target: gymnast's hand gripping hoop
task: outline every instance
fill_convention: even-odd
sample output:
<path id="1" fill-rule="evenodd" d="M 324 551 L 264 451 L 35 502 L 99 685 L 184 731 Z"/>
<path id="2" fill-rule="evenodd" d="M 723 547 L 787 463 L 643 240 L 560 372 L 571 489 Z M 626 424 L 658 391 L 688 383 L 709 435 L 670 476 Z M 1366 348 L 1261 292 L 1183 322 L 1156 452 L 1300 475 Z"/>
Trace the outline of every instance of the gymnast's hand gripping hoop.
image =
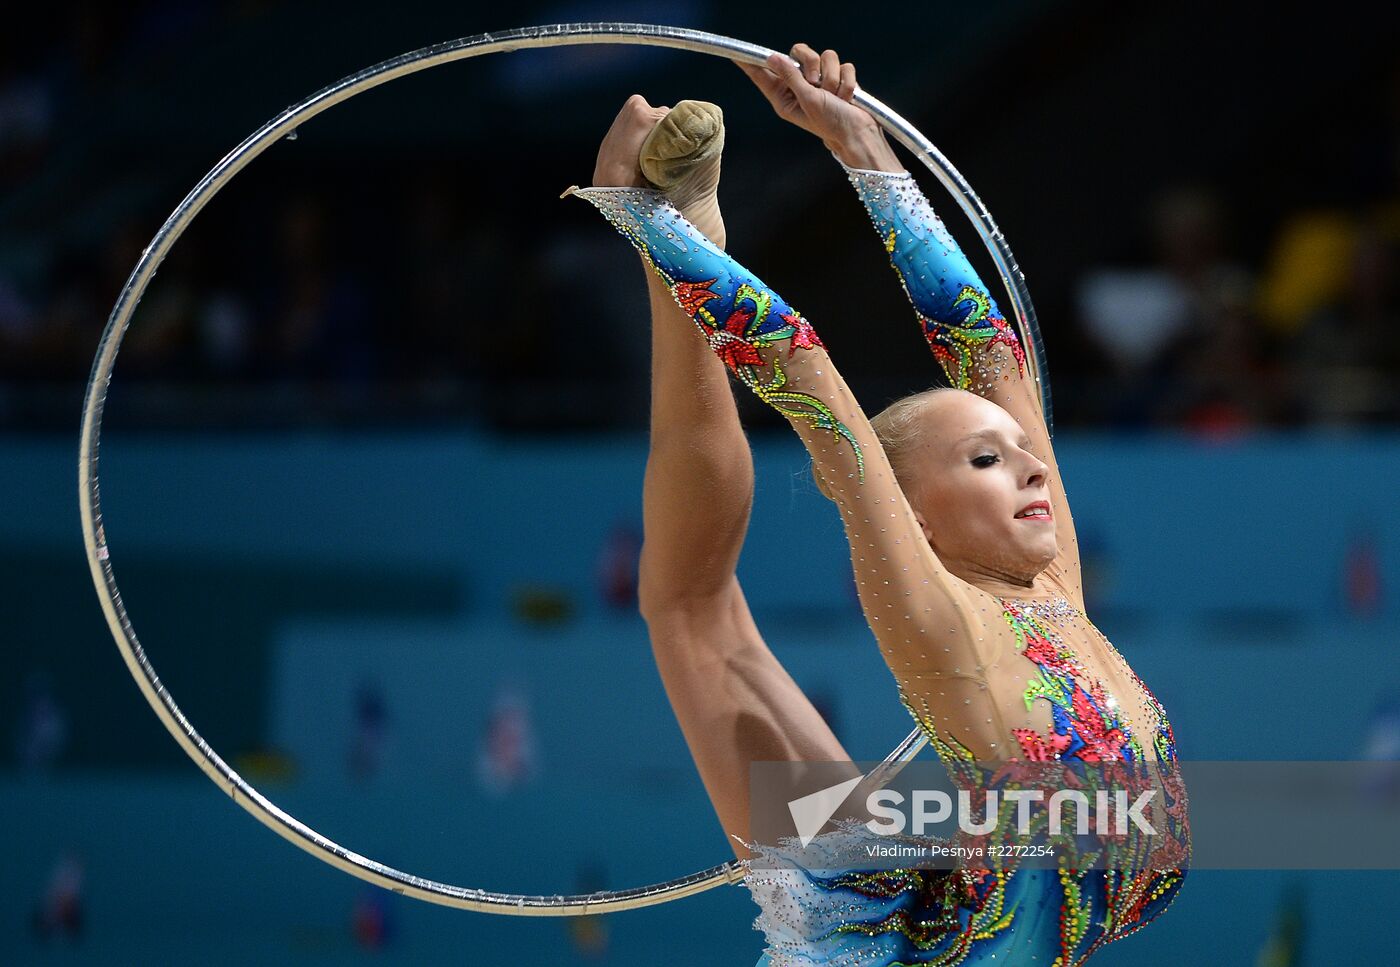
<path id="1" fill-rule="evenodd" d="M 225 156 L 180 203 L 144 251 L 116 301 L 100 342 L 85 396 L 79 452 L 79 500 L 86 553 L 98 595 L 114 639 L 133 677 L 159 718 L 194 762 L 250 814 L 291 842 L 332 866 L 391 891 L 442 905 L 481 912 L 530 916 L 575 916 L 650 906 L 743 880 L 743 867 L 737 859 L 687 876 L 650 886 L 580 895 L 516 895 L 451 885 L 397 870 L 343 847 L 288 814 L 238 775 L 199 734 L 164 687 L 137 638 L 118 589 L 101 517 L 97 468 L 102 415 L 117 353 L 135 308 L 171 247 L 208 201 L 251 161 L 307 120 L 364 91 L 418 71 L 467 58 L 531 48 L 588 44 L 628 44 L 677 48 L 762 66 L 773 50 L 715 34 L 676 27 L 611 23 L 585 23 L 541 26 L 450 41 L 400 55 L 345 78 L 279 113 Z M 1005 283 L 1032 374 L 1039 382 L 1047 428 L 1051 426 L 1049 388 L 1038 327 L 1022 273 L 986 207 L 942 154 L 907 121 L 859 89 L 853 99 L 929 168 L 972 221 Z M 928 741 L 917 727 L 873 773 L 892 778 Z"/>

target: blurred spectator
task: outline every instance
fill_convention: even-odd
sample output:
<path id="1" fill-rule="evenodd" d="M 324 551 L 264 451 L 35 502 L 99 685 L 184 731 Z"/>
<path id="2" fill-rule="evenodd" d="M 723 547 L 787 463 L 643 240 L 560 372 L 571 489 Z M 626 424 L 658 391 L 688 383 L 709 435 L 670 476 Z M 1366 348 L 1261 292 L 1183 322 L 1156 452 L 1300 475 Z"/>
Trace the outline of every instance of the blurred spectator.
<path id="1" fill-rule="evenodd" d="M 471 290 L 487 288 L 495 274 L 492 239 L 482 225 L 466 232 L 459 219 L 462 203 L 457 180 L 439 173 L 427 173 L 412 182 L 403 214 L 402 250 L 404 254 L 401 282 L 397 290 L 402 303 L 403 329 L 392 338 L 390 349 L 397 378 L 431 381 L 479 378 L 486 367 L 483 335 L 494 319 L 477 316 Z"/>
<path id="2" fill-rule="evenodd" d="M 586 959 L 599 960 L 605 959 L 609 951 L 609 931 L 607 918 L 601 915 L 586 915 L 569 918 L 567 925 L 571 942 L 575 951 Z M 606 890 L 608 885 L 605 870 L 601 860 L 596 857 L 579 864 L 575 880 L 576 893 L 589 894 Z"/>
<path id="3" fill-rule="evenodd" d="M 642 534 L 635 524 L 628 522 L 618 522 L 612 529 L 605 540 L 600 557 L 598 571 L 601 595 L 605 603 L 613 609 L 628 610 L 636 607 L 639 576 L 639 566 L 642 543 Z"/>
<path id="4" fill-rule="evenodd" d="M 32 354 L 31 347 L 37 336 L 38 322 L 36 313 L 22 292 L 17 280 L 0 270 L 0 359 L 24 358 Z"/>
<path id="5" fill-rule="evenodd" d="M 503 686 L 498 690 L 484 730 L 478 756 L 478 776 L 481 786 L 488 794 L 501 796 L 523 785 L 534 777 L 536 772 L 536 754 L 532 723 L 528 704 L 523 693 L 513 686 Z"/>
<path id="6" fill-rule="evenodd" d="M 1276 234 L 1260 281 L 1259 304 L 1264 320 L 1277 331 L 1286 336 L 1295 333 L 1314 312 L 1343 297 L 1346 286 L 1347 267 L 1353 255 L 1355 228 L 1352 217 L 1340 211 L 1308 209 L 1288 216 Z"/>
<path id="7" fill-rule="evenodd" d="M 19 57 L 9 48 L 18 44 L 12 34 L 11 39 L 0 46 L 0 184 L 14 183 L 36 171 L 48 149 L 55 111 L 53 90 L 38 73 L 24 73 Z"/>
<path id="8" fill-rule="evenodd" d="M 37 938 L 45 941 L 57 938 L 78 939 L 82 935 L 84 924 L 83 888 L 84 884 L 84 865 L 80 856 L 72 851 L 62 856 L 53 868 L 44 892 L 34 911 L 31 924 Z"/>
<path id="9" fill-rule="evenodd" d="M 1353 527 L 1344 552 L 1343 590 L 1345 610 L 1354 617 L 1369 618 L 1381 615 L 1383 608 L 1380 549 L 1368 521 L 1358 521 Z"/>
<path id="10" fill-rule="evenodd" d="M 1362 759 L 1372 764 L 1364 773 L 1362 791 L 1367 798 L 1383 803 L 1400 804 L 1400 693 L 1390 691 L 1379 696 L 1375 705 L 1366 722 Z"/>
<path id="11" fill-rule="evenodd" d="M 1256 958 L 1254 967 L 1299 967 L 1303 962 L 1306 905 L 1303 883 L 1294 880 L 1287 885 L 1278 906 L 1274 924 L 1268 939 Z"/>
<path id="12" fill-rule="evenodd" d="M 346 263 L 337 259 L 332 251 L 325 202 L 307 195 L 294 199 L 281 214 L 276 237 L 275 258 L 263 290 L 263 316 L 271 322 L 264 331 L 265 345 L 259 359 L 265 375 L 280 379 L 297 378 L 325 379 L 334 377 L 359 381 L 374 375 L 376 354 L 370 342 L 371 315 L 367 291 Z"/>
<path id="13" fill-rule="evenodd" d="M 511 611 L 524 623 L 543 627 L 560 625 L 572 619 L 575 609 L 570 590 L 558 586 L 532 583 L 518 586 L 511 590 Z"/>
<path id="14" fill-rule="evenodd" d="M 1247 272 L 1226 257 L 1224 217 L 1217 199 L 1209 190 L 1195 187 L 1168 191 L 1158 198 L 1151 211 L 1152 265 L 1139 268 L 1103 268 L 1090 272 L 1079 284 L 1079 316 L 1088 335 L 1115 368 L 1103 415 L 1108 422 L 1132 426 L 1199 420 L 1208 427 L 1258 420 L 1259 403 L 1254 364 L 1258 356 L 1247 314 L 1251 284 Z"/>
<path id="15" fill-rule="evenodd" d="M 33 771 L 47 771 L 57 762 L 66 747 L 68 732 L 68 716 L 53 695 L 47 676 L 34 672 L 26 680 L 19 733 L 18 758 L 23 767 Z"/>
<path id="16" fill-rule="evenodd" d="M 1337 286 L 1328 285 L 1331 296 L 1305 311 L 1295 332 L 1291 354 L 1297 365 L 1296 390 L 1304 419 L 1313 423 L 1364 423 L 1400 419 L 1400 398 L 1393 378 L 1400 369 L 1400 292 L 1394 281 L 1399 264 L 1396 239 L 1387 239 L 1375 225 L 1358 229 L 1348 240 L 1346 257 L 1337 260 Z"/>
<path id="17" fill-rule="evenodd" d="M 357 691 L 355 701 L 353 742 L 350 756 L 349 771 L 353 778 L 367 780 L 377 775 L 383 767 L 387 737 L 387 725 L 388 717 L 386 703 L 382 688 L 377 682 L 364 682 Z"/>
<path id="18" fill-rule="evenodd" d="M 1305 207 L 1285 217 L 1268 254 L 1259 302 L 1265 322 L 1288 342 L 1293 371 L 1293 390 L 1300 418 L 1309 423 L 1351 423 L 1390 422 L 1400 417 L 1400 397 L 1392 378 L 1400 363 L 1400 293 L 1394 279 L 1400 264 L 1400 68 L 1392 65 L 1383 87 L 1389 96 L 1366 136 L 1355 141 L 1345 170 L 1348 184 L 1357 186 L 1356 194 L 1344 194 L 1345 202 Z"/>
<path id="19" fill-rule="evenodd" d="M 390 943 L 393 935 L 389 902 L 390 895 L 386 890 L 366 885 L 357 892 L 352 909 L 351 928 L 356 945 L 367 950 L 381 950 Z"/>
<path id="20" fill-rule="evenodd" d="M 198 312 L 197 326 L 200 354 L 206 367 L 212 375 L 220 377 L 235 377 L 244 372 L 252 365 L 255 335 L 253 314 L 239 292 L 233 288 L 215 290 L 203 303 Z"/>

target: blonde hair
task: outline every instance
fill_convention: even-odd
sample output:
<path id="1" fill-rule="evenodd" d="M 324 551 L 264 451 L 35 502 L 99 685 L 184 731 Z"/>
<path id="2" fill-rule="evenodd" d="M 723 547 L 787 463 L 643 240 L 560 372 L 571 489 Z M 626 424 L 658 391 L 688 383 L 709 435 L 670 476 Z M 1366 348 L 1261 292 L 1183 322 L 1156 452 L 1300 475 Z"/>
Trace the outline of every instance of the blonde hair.
<path id="1" fill-rule="evenodd" d="M 960 392 L 952 387 L 936 387 L 895 400 L 869 421 L 892 467 L 898 484 L 911 503 L 917 503 L 918 491 L 914 454 L 923 432 L 919 417 L 925 406 L 937 393 Z M 812 466 L 812 474 L 818 490 L 834 503 L 836 499 L 825 483 L 815 462 Z"/>

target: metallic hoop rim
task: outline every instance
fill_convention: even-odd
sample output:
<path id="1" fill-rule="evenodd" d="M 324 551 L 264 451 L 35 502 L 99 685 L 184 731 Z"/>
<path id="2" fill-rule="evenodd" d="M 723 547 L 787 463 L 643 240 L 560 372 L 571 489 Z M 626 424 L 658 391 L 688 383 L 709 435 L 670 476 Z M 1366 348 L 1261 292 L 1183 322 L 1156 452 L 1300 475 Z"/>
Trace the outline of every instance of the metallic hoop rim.
<path id="1" fill-rule="evenodd" d="M 403 76 L 457 60 L 520 49 L 585 44 L 626 44 L 670 47 L 760 65 L 773 50 L 711 33 L 675 27 L 616 23 L 585 23 L 541 26 L 459 39 L 405 53 L 340 80 L 281 112 L 226 155 L 183 200 L 149 243 L 117 299 L 100 341 L 85 396 L 79 452 L 79 501 L 87 560 L 107 622 L 129 670 L 159 718 L 194 762 L 239 805 L 280 835 L 332 866 L 392 891 L 442 905 L 482 912 L 530 916 L 571 916 L 645 907 L 697 893 L 719 885 L 742 882 L 744 866 L 735 860 L 681 878 L 646 887 L 581 895 L 532 896 L 498 893 L 437 882 L 394 869 L 341 846 L 292 817 L 238 775 L 195 730 L 161 682 L 137 638 L 116 583 L 102 521 L 97 470 L 101 421 L 116 355 L 135 308 L 173 244 L 208 201 L 247 164 L 306 120 L 357 94 Z M 1029 365 L 1040 386 L 1046 422 L 1050 427 L 1049 386 L 1037 323 L 1021 271 L 985 206 L 943 155 L 907 121 L 861 90 L 854 99 L 934 173 L 973 223 L 1002 275 L 1025 342 L 1030 346 Z M 897 773 L 928 741 L 917 727 L 874 772 Z"/>

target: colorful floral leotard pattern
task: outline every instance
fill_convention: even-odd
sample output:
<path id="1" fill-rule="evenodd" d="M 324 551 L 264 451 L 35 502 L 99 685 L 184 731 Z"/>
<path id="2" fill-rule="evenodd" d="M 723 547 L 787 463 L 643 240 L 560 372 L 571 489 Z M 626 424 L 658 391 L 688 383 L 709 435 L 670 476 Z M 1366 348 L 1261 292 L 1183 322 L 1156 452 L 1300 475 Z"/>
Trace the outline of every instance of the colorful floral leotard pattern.
<path id="1" fill-rule="evenodd" d="M 842 517 L 863 610 L 903 702 L 951 773 L 959 764 L 1048 760 L 1137 762 L 1175 758 L 1175 742 L 1160 706 L 1084 614 L 1073 525 L 1019 340 L 909 177 L 849 169 L 916 310 L 925 339 L 954 385 L 993 399 L 1017 418 L 1048 465 L 1059 556 L 1043 575 L 1053 597 L 999 598 L 951 574 L 932 551 L 868 420 L 808 320 L 684 218 L 660 191 L 632 188 L 574 189 L 631 242 L 735 377 L 785 417 L 801 438 Z M 1059 869 L 870 871 L 848 862 L 821 869 L 810 852 L 861 834 L 842 827 L 801 851 L 758 847 L 766 862 L 749 864 L 745 880 L 762 911 L 755 924 L 766 936 L 772 966 L 1024 963 L 1071 965 L 1149 922 L 1176 895 L 1186 846 L 1144 858 L 1140 869 L 1095 869 L 1070 857 Z M 1185 840 L 1184 792 L 1175 806 Z"/>
<path id="2" fill-rule="evenodd" d="M 892 173 L 852 168 L 842 165 L 864 204 L 922 324 L 925 339 L 953 387 L 981 392 L 991 380 L 1000 375 L 1002 363 L 996 359 L 987 367 L 978 364 L 995 356 L 994 347 L 1005 346 L 1007 362 L 1021 376 L 1027 365 L 1020 337 L 1005 319 L 971 265 L 908 172 Z"/>
<path id="3" fill-rule="evenodd" d="M 728 257 L 676 210 L 661 192 L 649 189 L 594 188 L 573 191 L 598 207 L 611 224 L 625 235 L 672 292 L 679 306 L 690 316 L 711 348 L 740 381 L 787 418 L 803 420 L 849 442 L 863 476 L 862 451 L 849 430 L 819 397 L 790 389 L 784 367 L 784 355 L 776 354 L 766 360 L 760 349 L 783 344 L 789 361 L 797 350 L 823 346 L 812 325 L 778 295 Z"/>
<path id="4" fill-rule="evenodd" d="M 1150 742 L 1158 760 L 1176 759 L 1174 737 L 1163 707 L 1123 661 L 1122 666 L 1141 688 L 1143 707 L 1152 725 L 1151 734 L 1139 736 L 1124 718 L 1116 697 L 1109 693 L 1102 681 L 1090 677 L 1077 657 L 1051 625 L 1051 621 L 1085 624 L 1097 634 L 1087 619 L 1063 598 L 1047 603 L 1003 598 L 1004 616 L 1022 644 L 1021 653 L 1037 666 L 1038 674 L 1024 691 L 1027 708 L 1037 699 L 1045 699 L 1052 705 L 1053 731 L 1043 736 L 1029 729 L 1013 729 L 1024 760 L 1039 761 L 1071 757 L 1088 762 L 1104 762 L 1121 758 L 1132 763 L 1144 759 L 1143 741 Z M 1116 649 L 1100 635 L 1106 648 L 1117 657 Z"/>
<path id="5" fill-rule="evenodd" d="M 1149 845 L 1131 838 L 1107 847 L 1117 852 L 1109 858 L 1096 856 L 1106 841 L 1092 838 L 1083 850 L 1074 838 L 1056 838 L 1058 868 L 913 869 L 861 870 L 861 847 L 877 840 L 856 823 L 842 821 L 804 848 L 789 840 L 779 845 L 747 844 L 761 861 L 751 861 L 746 881 L 762 911 L 754 923 L 770 944 L 760 965 L 894 965 L 1041 964 L 1063 967 L 1083 964 L 1094 952 L 1145 927 L 1175 901 L 1191 850 L 1185 791 L 1173 769 L 1158 776 L 1166 799 L 1167 830 Z M 1050 704 L 1053 726 L 1043 731 L 1014 729 L 1025 762 L 1135 763 L 1148 769 L 1137 737 L 1103 683 L 1090 675 L 1060 632 L 1090 624 L 1066 599 L 1024 600 L 1002 598 L 1002 617 L 1021 643 L 1020 657 L 1033 668 L 1024 691 L 1025 705 Z M 906 704 L 952 772 L 963 762 L 972 770 L 973 754 Z M 1164 764 L 1175 760 L 1175 741 L 1164 711 L 1144 686 L 1145 702 L 1154 714 L 1151 741 Z M 1004 783 L 999 788 L 1030 788 L 1030 783 Z"/>

